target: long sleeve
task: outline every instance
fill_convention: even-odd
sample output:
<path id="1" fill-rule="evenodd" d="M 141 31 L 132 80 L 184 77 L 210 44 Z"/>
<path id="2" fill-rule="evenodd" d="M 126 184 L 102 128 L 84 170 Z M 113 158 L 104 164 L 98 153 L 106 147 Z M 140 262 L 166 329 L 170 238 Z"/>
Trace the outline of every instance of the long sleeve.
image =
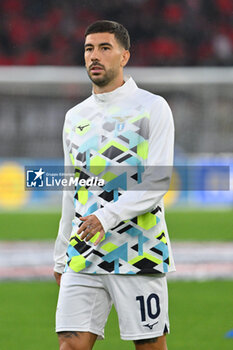
<path id="1" fill-rule="evenodd" d="M 75 192 L 71 190 L 63 190 L 62 209 L 62 213 L 59 225 L 58 235 L 55 243 L 54 254 L 54 263 L 55 261 L 54 271 L 59 273 L 63 273 L 66 262 L 66 253 L 72 228 L 72 221 L 74 217 L 75 213 L 73 198 Z M 63 139 L 64 161 L 64 166 L 73 166 L 70 159 L 69 152 L 66 142 L 66 121 L 63 130 Z"/>
<path id="2" fill-rule="evenodd" d="M 99 209 L 94 213 L 100 221 L 106 233 L 110 229 L 118 225 L 121 221 L 126 220 L 153 210 L 155 207 L 161 200 L 167 191 L 170 183 L 171 169 L 173 162 L 174 138 L 174 127 L 172 113 L 166 101 L 160 97 L 152 107 L 150 118 L 150 124 L 149 147 L 146 167 L 140 184 L 136 185 L 129 191 L 123 193 L 116 202 L 107 203 L 103 208 Z M 152 174 L 156 170 L 156 166 L 158 166 L 158 174 Z"/>

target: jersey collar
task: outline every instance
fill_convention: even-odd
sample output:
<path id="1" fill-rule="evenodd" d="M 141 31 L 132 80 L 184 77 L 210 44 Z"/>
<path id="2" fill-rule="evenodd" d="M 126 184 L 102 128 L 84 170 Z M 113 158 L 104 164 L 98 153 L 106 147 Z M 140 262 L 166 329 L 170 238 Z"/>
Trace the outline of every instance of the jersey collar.
<path id="1" fill-rule="evenodd" d="M 135 91 L 137 88 L 137 86 L 132 77 L 125 76 L 124 79 L 124 84 L 118 88 L 110 92 L 98 94 L 96 94 L 92 91 L 93 96 L 96 102 L 99 103 L 110 103 L 114 102 L 119 99 L 128 95 Z"/>

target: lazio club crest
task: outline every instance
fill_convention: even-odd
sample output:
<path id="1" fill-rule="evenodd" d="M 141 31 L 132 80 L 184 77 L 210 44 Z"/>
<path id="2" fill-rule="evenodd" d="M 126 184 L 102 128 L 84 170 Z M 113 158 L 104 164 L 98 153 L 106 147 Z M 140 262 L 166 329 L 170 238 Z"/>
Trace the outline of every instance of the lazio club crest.
<path id="1" fill-rule="evenodd" d="M 111 117 L 116 120 L 117 120 L 117 127 L 116 125 L 117 131 L 122 131 L 124 129 L 125 125 L 125 121 L 130 118 L 132 117 L 130 116 L 113 116 L 115 117 Z"/>

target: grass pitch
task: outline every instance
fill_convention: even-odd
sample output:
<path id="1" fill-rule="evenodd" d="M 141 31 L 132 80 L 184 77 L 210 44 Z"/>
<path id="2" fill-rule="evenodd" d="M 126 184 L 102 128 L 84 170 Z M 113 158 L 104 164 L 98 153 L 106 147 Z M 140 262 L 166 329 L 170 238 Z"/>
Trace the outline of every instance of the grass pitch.
<path id="1" fill-rule="evenodd" d="M 231 350 L 233 347 L 233 339 L 225 339 L 226 332 L 233 328 L 232 316 L 233 302 L 232 294 L 233 286 L 233 281 L 209 281 L 207 282 L 169 282 L 170 308 L 171 333 L 167 338 L 168 348 L 174 350 L 204 350 L 208 349 L 215 350 Z M 9 282 L 11 283 L 0 283 L 0 350 L 18 349 L 29 350 L 36 350 L 47 349 L 54 350 L 58 349 L 58 344 L 56 336 L 54 332 L 54 318 L 58 289 L 55 282 Z M 94 350 L 134 350 L 132 342 L 121 341 L 119 337 L 119 332 L 116 313 L 112 309 L 106 328 L 105 341 L 97 341 Z"/>

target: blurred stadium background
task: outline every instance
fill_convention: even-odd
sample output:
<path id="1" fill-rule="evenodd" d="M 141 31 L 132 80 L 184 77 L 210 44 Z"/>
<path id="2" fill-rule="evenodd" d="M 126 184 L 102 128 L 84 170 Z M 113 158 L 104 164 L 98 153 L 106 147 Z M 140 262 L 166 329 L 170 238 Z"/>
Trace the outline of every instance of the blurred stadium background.
<path id="1" fill-rule="evenodd" d="M 62 165 L 62 149 L 61 136 L 64 117 L 67 110 L 91 94 L 91 86 L 83 66 L 83 35 L 88 24 L 99 19 L 117 20 L 127 27 L 132 38 L 131 60 L 125 74 L 132 75 L 140 87 L 161 95 L 167 99 L 173 111 L 176 130 L 175 161 L 176 165 L 226 165 L 230 167 L 231 187 L 233 179 L 232 171 L 233 163 L 233 2 L 229 0 L 114 0 L 110 1 L 48 0 L 1 0 L 0 6 L 0 269 L 0 349 L 21 348 L 25 350 L 35 350 L 43 348 L 57 349 L 57 341 L 54 332 L 54 316 L 58 289 L 52 279 L 52 246 L 57 233 L 61 204 L 61 191 L 25 191 L 25 177 L 24 166 Z M 233 305 L 233 189 L 226 191 L 182 191 L 182 184 L 185 180 L 182 174 L 176 173 L 178 188 L 166 194 L 167 220 L 177 263 L 177 273 L 172 275 L 169 280 L 170 300 L 171 334 L 168 338 L 169 348 L 175 350 L 209 349 L 214 350 L 224 349 L 229 350 L 233 347 L 232 333 L 233 325 L 232 309 Z M 119 341 L 116 315 L 113 309 L 106 331 L 106 341 L 96 344 L 95 349 L 134 349 L 131 343 Z M 219 175 L 214 172 L 201 173 L 199 179 L 204 189 L 219 182 Z"/>

